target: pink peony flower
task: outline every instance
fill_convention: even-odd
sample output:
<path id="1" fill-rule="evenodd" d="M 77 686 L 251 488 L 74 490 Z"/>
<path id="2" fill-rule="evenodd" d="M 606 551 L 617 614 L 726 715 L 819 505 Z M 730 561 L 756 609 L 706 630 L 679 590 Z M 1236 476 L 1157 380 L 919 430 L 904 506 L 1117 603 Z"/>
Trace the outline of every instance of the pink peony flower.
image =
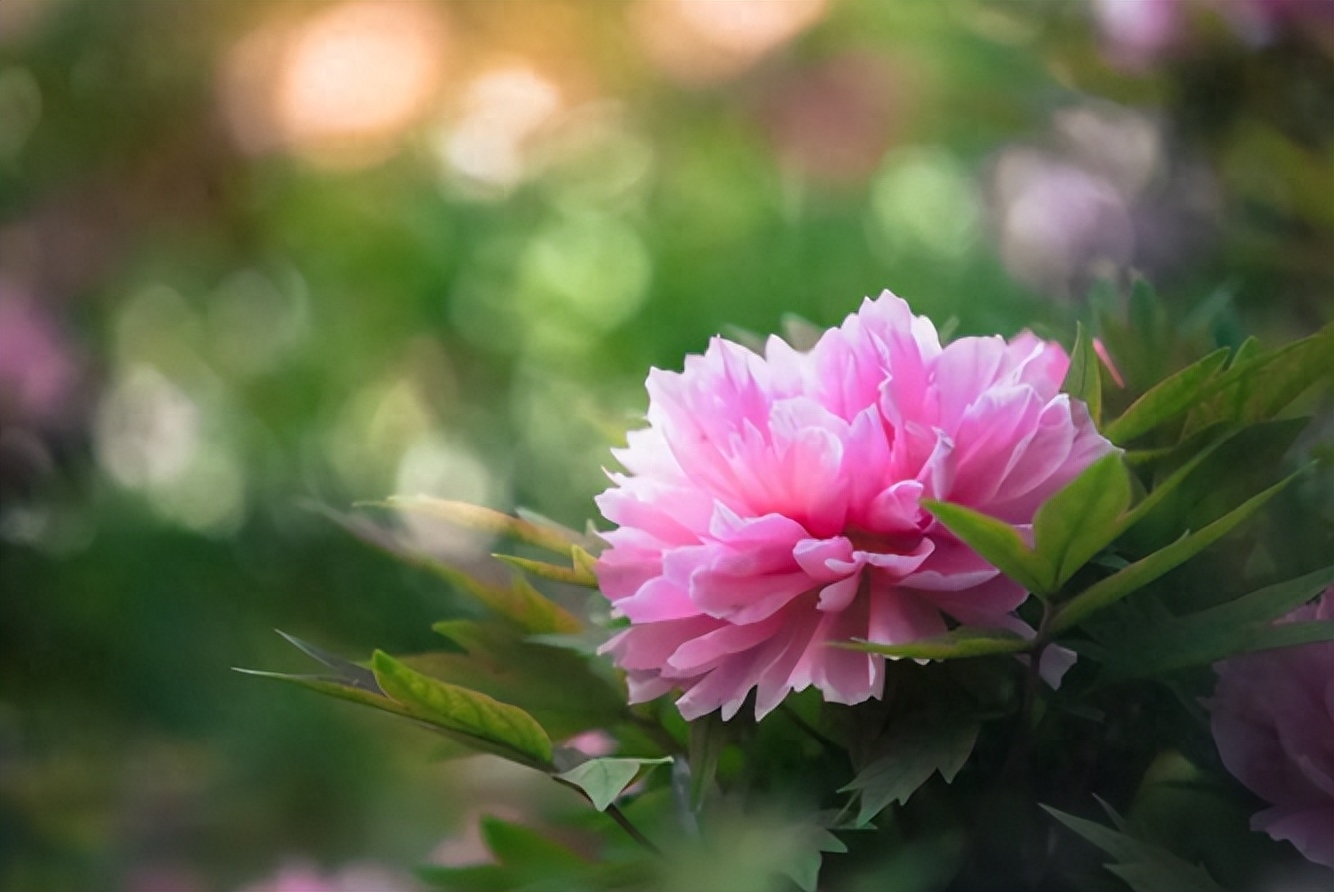
<path id="1" fill-rule="evenodd" d="M 1025 332 L 1009 343 L 998 337 L 961 339 L 942 348 L 931 321 L 913 315 L 905 302 L 887 292 L 826 333 L 807 354 L 771 337 L 762 356 L 717 337 L 703 356 L 687 357 L 683 373 L 650 372 L 648 428 L 629 433 L 628 447 L 615 453 L 629 474 L 611 473 L 614 485 L 596 500 L 603 514 L 620 527 L 604 535 L 610 546 L 597 563 L 601 589 L 631 625 L 604 646 L 627 673 L 633 703 L 679 689 L 685 692 L 676 704 L 689 720 L 719 709 L 730 719 L 755 688 L 757 718 L 773 710 L 788 692 L 815 685 L 829 701 L 851 704 L 882 695 L 884 658 L 828 646 L 855 638 L 898 644 L 944 633 L 951 622 L 1032 632 L 1012 612 L 1027 594 L 945 530 L 919 503 L 924 499 L 949 499 L 1027 529 L 1039 505 L 1113 446 L 1098 434 L 1083 405 L 1058 392 L 1069 362 L 1062 348 Z"/>
<path id="2" fill-rule="evenodd" d="M 1251 827 L 1279 840 L 1289 840 L 1308 860 L 1334 868 L 1334 642 L 1321 642 L 1233 657 L 1215 664 L 1218 680 L 1215 696 L 1210 703 L 1212 732 L 1225 767 L 1247 787 L 1272 805 L 1252 817 Z M 1315 603 L 1299 608 L 1280 621 L 1334 620 L 1334 586 Z"/>

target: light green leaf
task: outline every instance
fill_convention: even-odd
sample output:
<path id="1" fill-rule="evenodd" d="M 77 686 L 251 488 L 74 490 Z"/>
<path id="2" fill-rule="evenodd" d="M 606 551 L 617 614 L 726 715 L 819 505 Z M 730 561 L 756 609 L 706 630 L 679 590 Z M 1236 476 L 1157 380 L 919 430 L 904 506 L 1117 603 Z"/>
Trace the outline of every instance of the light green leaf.
<path id="1" fill-rule="evenodd" d="M 1198 403 L 1205 393 L 1205 389 L 1226 362 L 1229 352 L 1228 348 L 1220 348 L 1197 362 L 1166 378 L 1145 393 L 1120 416 L 1106 425 L 1102 431 L 1112 442 L 1122 445 L 1176 417 Z"/>
<path id="2" fill-rule="evenodd" d="M 1038 511 L 1034 519 L 1035 553 L 1043 574 L 1042 582 L 1047 591 L 1056 591 L 1091 558 L 1114 540 L 1121 530 L 1117 520 L 1129 504 L 1131 494 L 1128 475 L 1119 453 L 1111 454 L 1093 463 L 1073 481 L 1053 496 Z"/>
<path id="3" fill-rule="evenodd" d="M 1249 499 L 1235 509 L 1196 532 L 1183 535 L 1180 539 L 1096 583 L 1060 607 L 1051 625 L 1052 633 L 1059 633 L 1075 625 L 1091 614 L 1129 595 L 1183 563 L 1225 535 L 1253 515 L 1298 476 L 1299 472 Z"/>
<path id="4" fill-rule="evenodd" d="M 1043 809 L 1067 827 L 1114 858 L 1116 862 L 1107 865 L 1107 869 L 1122 879 L 1136 892 L 1225 892 L 1202 867 L 1185 861 L 1169 851 L 1095 822 L 1069 815 L 1043 804 Z"/>
<path id="5" fill-rule="evenodd" d="M 496 552 L 493 557 L 535 576 L 567 584 L 597 589 L 598 583 L 596 576 L 579 566 L 566 567 L 549 563 Z"/>
<path id="6" fill-rule="evenodd" d="M 1034 554 L 1023 541 L 1014 527 L 1000 520 L 961 505 L 924 499 L 922 505 L 956 536 L 1004 574 L 1031 592 L 1040 595 L 1050 593 L 1043 585 L 1042 567 Z"/>
<path id="7" fill-rule="evenodd" d="M 1067 373 L 1061 387 L 1061 391 L 1083 402 L 1087 407 L 1095 426 L 1100 425 L 1102 400 L 1101 395 L 1101 380 L 1100 361 L 1095 350 L 1091 336 L 1081 323 L 1077 323 L 1076 339 Z"/>
<path id="8" fill-rule="evenodd" d="M 884 754 L 870 761 L 841 792 L 858 792 L 860 799 L 858 825 L 864 826 L 891 803 L 904 803 L 937 771 L 947 783 L 952 781 L 972 752 L 980 726 L 975 718 L 962 716 L 917 715 L 903 717 L 878 747 Z"/>
<path id="9" fill-rule="evenodd" d="M 553 776 L 582 790 L 598 811 L 604 811 L 639 775 L 644 768 L 673 762 L 671 756 L 656 759 L 611 757 L 590 759 L 568 770 Z"/>
<path id="10" fill-rule="evenodd" d="M 372 659 L 372 669 L 381 688 L 389 698 L 410 708 L 432 724 L 480 742 L 482 748 L 511 760 L 546 771 L 551 768 L 552 744 L 545 731 L 530 715 L 518 708 L 495 700 L 483 694 L 437 680 L 422 674 L 381 651 L 376 651 Z"/>
<path id="11" fill-rule="evenodd" d="M 835 642 L 832 646 L 896 658 L 931 660 L 943 660 L 1015 653 L 1025 650 L 1030 642 L 1018 634 L 1007 629 L 960 627 L 940 635 L 901 644 L 883 644 L 858 640 L 847 642 Z"/>

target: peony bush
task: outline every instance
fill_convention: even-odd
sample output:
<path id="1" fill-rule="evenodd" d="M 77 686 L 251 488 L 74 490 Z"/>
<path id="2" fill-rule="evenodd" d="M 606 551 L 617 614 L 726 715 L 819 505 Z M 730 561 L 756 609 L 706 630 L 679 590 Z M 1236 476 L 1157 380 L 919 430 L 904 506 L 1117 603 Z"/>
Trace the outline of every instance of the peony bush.
<path id="1" fill-rule="evenodd" d="M 1259 890 L 1328 887 L 1334 832 L 1334 583 L 1330 448 L 1308 432 L 1327 428 L 1334 327 L 1277 348 L 1182 339 L 1141 283 L 1130 294 L 1137 326 L 1115 294 L 1103 291 L 1065 346 L 1031 333 L 943 340 L 934 324 L 887 291 L 815 338 L 769 339 L 757 350 L 717 337 L 679 370 L 649 373 L 647 416 L 610 455 L 620 464 L 596 502 L 604 520 L 582 532 L 543 518 L 406 494 L 335 520 L 359 538 L 438 576 L 478 609 L 435 624 L 451 649 L 355 662 L 289 637 L 326 670 L 320 675 L 263 674 L 407 718 L 443 737 L 449 755 L 481 753 L 513 762 L 569 793 L 558 802 L 459 804 L 481 818 L 476 861 L 419 868 L 420 882 L 442 889 L 849 890 Z M 496 567 L 463 569 L 422 553 L 418 541 L 364 512 L 421 513 L 507 542 Z"/>

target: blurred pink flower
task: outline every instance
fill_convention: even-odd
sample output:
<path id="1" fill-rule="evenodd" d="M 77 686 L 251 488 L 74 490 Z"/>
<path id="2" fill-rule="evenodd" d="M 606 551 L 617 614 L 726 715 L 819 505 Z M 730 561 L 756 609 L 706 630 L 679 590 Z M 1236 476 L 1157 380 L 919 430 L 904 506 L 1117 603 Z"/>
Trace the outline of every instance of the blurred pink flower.
<path id="1" fill-rule="evenodd" d="M 73 350 L 49 314 L 33 300 L 0 281 L 0 420 L 14 420 L 42 425 L 54 422 L 70 409 L 68 402 L 77 384 L 78 364 Z"/>
<path id="2" fill-rule="evenodd" d="M 1012 613 L 1026 593 L 947 532 L 919 503 L 940 498 L 973 507 L 1027 531 L 1037 506 L 1113 446 L 1097 433 L 1083 405 L 1058 392 L 1069 361 L 1062 348 L 1025 332 L 1007 344 L 1001 337 L 961 339 L 942 348 L 931 321 L 913 315 L 905 302 L 887 292 L 823 336 L 808 354 L 771 337 L 762 356 L 717 337 L 703 356 L 688 357 L 682 374 L 655 370 L 649 376 L 648 428 L 629 433 L 628 447 L 615 453 L 629 474 L 611 473 L 614 485 L 596 500 L 604 515 L 617 525 L 597 566 L 602 590 L 631 625 L 604 646 L 627 672 L 632 701 L 641 702 L 679 688 L 686 691 L 676 704 L 688 720 L 721 708 L 724 719 L 735 715 L 753 687 L 759 718 L 774 709 L 789 691 L 815 685 L 829 701 L 853 704 L 882 694 L 884 658 L 827 646 L 856 637 L 886 644 L 908 642 L 946 632 L 948 622 L 1031 631 Z"/>
<path id="3" fill-rule="evenodd" d="M 1213 735 L 1225 767 L 1251 790 L 1272 805 L 1252 816 L 1251 829 L 1264 831 L 1277 840 L 1288 840 L 1309 860 L 1334 868 L 1334 642 L 1322 642 L 1237 656 L 1215 664 L 1218 680 L 1215 696 L 1210 703 Z M 1316 602 L 1298 609 L 1280 621 L 1334 620 L 1334 586 Z"/>

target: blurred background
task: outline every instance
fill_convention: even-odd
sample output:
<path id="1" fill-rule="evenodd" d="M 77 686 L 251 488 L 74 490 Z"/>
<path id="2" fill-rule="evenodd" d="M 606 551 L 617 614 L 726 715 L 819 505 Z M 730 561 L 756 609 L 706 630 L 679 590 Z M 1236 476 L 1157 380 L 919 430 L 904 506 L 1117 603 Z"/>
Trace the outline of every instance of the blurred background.
<path id="1" fill-rule="evenodd" d="M 1334 4 L 1325 0 L 885 0 L 604 0 L 340 0 L 0 0 L 0 889 L 13 890 L 409 889 L 412 864 L 469 857 L 476 802 L 531 804 L 539 794 L 487 766 L 434 762 L 428 737 L 381 716 L 230 672 L 232 665 L 306 671 L 275 626 L 351 656 L 436 647 L 429 623 L 463 610 L 447 587 L 358 544 L 312 509 L 407 492 L 534 510 L 577 527 L 592 515 L 610 445 L 642 407 L 648 367 L 676 368 L 715 333 L 774 332 L 788 313 L 828 326 L 886 287 L 956 334 L 1035 330 L 1068 338 L 1094 283 L 1154 282 L 1180 326 L 1229 343 L 1250 332 L 1271 346 L 1314 330 L 1334 313 Z M 422 528 L 419 542 L 465 561 L 488 545 Z"/>

